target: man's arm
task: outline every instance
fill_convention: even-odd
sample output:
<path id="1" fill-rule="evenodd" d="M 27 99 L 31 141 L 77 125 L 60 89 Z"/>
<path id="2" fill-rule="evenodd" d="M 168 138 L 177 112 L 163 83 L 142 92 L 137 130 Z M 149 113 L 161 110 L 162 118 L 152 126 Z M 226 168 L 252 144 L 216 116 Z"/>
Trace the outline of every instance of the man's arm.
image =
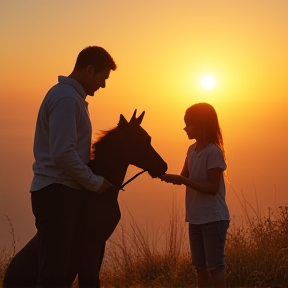
<path id="1" fill-rule="evenodd" d="M 111 187 L 108 181 L 105 182 L 102 176 L 95 175 L 87 165 L 83 161 L 78 154 L 77 149 L 77 119 L 80 109 L 76 99 L 69 97 L 63 98 L 56 101 L 49 111 L 49 129 L 50 133 L 49 137 L 50 145 L 50 154 L 52 159 L 58 167 L 62 169 L 66 175 L 89 190 L 99 192 L 105 191 L 107 187 Z"/>

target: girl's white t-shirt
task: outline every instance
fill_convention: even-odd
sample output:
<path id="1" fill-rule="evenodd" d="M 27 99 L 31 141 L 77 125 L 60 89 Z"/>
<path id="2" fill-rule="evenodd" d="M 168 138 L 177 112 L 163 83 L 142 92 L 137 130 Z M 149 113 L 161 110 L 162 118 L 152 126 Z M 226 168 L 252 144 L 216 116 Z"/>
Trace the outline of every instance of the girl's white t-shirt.
<path id="1" fill-rule="evenodd" d="M 226 190 L 225 188 L 224 178 L 222 174 L 221 178 L 219 188 L 215 195 L 211 195 L 200 192 L 186 186 L 186 222 L 193 224 L 202 224 L 222 220 L 230 220 L 229 211 L 225 199 Z M 221 150 L 217 145 L 210 143 L 204 149 L 198 153 L 195 150 L 197 144 L 196 142 L 188 148 L 187 159 L 190 180 L 200 182 L 204 182 L 208 181 L 208 170 L 214 168 L 219 168 L 224 171 L 227 167 Z"/>

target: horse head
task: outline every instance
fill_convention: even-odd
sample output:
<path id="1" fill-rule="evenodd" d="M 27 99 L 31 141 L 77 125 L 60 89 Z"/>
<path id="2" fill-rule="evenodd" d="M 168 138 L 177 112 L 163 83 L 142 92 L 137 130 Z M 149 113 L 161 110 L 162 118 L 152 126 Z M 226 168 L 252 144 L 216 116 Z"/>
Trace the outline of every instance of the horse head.
<path id="1" fill-rule="evenodd" d="M 90 161 L 90 168 L 94 173 L 102 176 L 115 185 L 120 185 L 124 179 L 127 169 L 130 164 L 147 171 L 153 178 L 164 174 L 167 170 L 167 164 L 156 151 L 151 144 L 151 138 L 141 125 L 145 112 L 144 110 L 139 117 L 136 117 L 137 110 L 135 110 L 129 122 L 121 113 L 117 127 L 109 131 L 103 133 L 104 136 L 98 141 L 93 144 L 93 160 Z"/>
<path id="2" fill-rule="evenodd" d="M 163 174 L 167 171 L 167 164 L 160 156 L 153 147 L 151 143 L 151 138 L 147 132 L 140 126 L 144 117 L 145 111 L 143 111 L 137 119 L 136 114 L 137 110 L 135 110 L 132 117 L 129 122 L 125 118 L 121 113 L 120 118 L 118 125 L 119 129 L 123 131 L 124 138 L 124 142 L 126 147 L 125 151 L 125 155 L 128 159 L 129 163 L 142 169 L 148 171 L 149 174 L 154 178 Z"/>

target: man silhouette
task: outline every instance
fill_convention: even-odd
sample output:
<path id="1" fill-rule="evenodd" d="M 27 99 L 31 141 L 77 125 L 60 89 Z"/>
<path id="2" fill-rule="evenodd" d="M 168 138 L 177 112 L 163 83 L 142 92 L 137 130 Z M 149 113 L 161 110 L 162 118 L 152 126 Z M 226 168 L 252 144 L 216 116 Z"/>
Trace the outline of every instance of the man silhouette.
<path id="1" fill-rule="evenodd" d="M 37 231 L 39 271 L 37 287 L 49 287 L 54 288 L 67 287 L 69 280 L 69 266 L 80 225 L 81 210 L 87 193 L 105 193 L 112 185 L 102 177 L 94 174 L 87 165 L 90 159 L 91 137 L 92 130 L 88 110 L 88 104 L 85 100 L 87 95 L 92 96 L 99 88 L 104 88 L 111 71 L 116 69 L 116 65 L 113 59 L 105 49 L 95 46 L 91 46 L 82 50 L 78 55 L 74 69 L 68 77 L 62 76 L 57 77 L 59 82 L 48 91 L 39 110 L 36 126 L 34 142 L 34 153 L 35 161 L 33 165 L 34 175 L 30 189 L 32 206 Z"/>

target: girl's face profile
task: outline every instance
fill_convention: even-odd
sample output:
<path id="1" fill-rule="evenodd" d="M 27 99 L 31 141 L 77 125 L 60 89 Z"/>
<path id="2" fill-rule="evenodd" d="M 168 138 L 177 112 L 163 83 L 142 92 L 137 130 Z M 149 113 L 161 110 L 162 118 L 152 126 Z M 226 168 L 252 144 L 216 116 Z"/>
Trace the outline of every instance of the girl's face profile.
<path id="1" fill-rule="evenodd" d="M 190 116 L 189 118 L 187 114 L 184 115 L 184 119 L 185 125 L 184 130 L 186 133 L 189 139 L 196 139 L 197 135 L 197 129 L 195 125 L 190 122 L 192 122 Z"/>
<path id="2" fill-rule="evenodd" d="M 199 134 L 199 130 L 195 125 L 185 122 L 186 126 L 185 124 L 184 131 L 186 132 L 189 139 L 197 139 Z"/>

